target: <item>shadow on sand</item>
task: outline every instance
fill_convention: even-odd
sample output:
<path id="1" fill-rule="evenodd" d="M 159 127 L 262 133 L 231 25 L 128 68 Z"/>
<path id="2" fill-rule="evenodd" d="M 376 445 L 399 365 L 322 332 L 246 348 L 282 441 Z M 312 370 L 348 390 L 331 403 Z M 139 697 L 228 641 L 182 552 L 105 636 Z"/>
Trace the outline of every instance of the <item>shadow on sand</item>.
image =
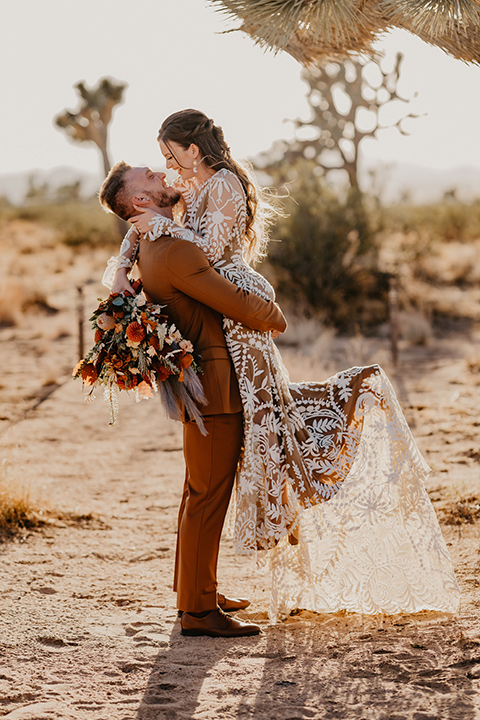
<path id="1" fill-rule="evenodd" d="M 331 720 L 430 720 L 469 719 L 475 717 L 476 681 L 469 677 L 469 670 L 480 661 L 480 641 L 466 641 L 460 621 L 439 613 L 395 616 L 319 615 L 302 611 L 285 622 L 266 627 L 260 637 L 231 640 L 204 638 L 181 638 L 177 622 L 169 646 L 157 656 L 146 690 L 137 714 L 137 720 L 186 720 L 193 717 L 226 720 L 249 718 L 257 720 L 301 720 L 308 718 Z M 243 613 L 243 619 L 260 620 L 259 615 Z"/>

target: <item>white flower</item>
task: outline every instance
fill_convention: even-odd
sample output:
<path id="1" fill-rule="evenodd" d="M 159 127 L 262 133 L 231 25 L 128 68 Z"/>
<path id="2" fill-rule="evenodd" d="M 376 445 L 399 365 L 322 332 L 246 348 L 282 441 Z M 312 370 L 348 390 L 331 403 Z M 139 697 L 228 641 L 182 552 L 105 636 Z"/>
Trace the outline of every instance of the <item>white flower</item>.
<path id="1" fill-rule="evenodd" d="M 163 348 L 166 335 L 166 329 L 165 325 L 162 324 L 157 327 L 157 336 L 159 340 L 160 346 L 160 350 Z"/>
<path id="2" fill-rule="evenodd" d="M 105 331 L 111 330 L 115 327 L 116 323 L 115 319 L 110 315 L 103 313 L 97 317 L 97 323 L 98 327 Z"/>
<path id="3" fill-rule="evenodd" d="M 193 352 L 193 347 L 192 343 L 188 340 L 185 339 L 180 341 L 179 345 L 185 352 L 189 352 L 189 353 Z"/>
<path id="4" fill-rule="evenodd" d="M 170 328 L 169 337 L 171 342 L 179 342 L 182 340 L 182 336 L 180 332 L 181 331 L 176 330 L 174 325 Z"/>

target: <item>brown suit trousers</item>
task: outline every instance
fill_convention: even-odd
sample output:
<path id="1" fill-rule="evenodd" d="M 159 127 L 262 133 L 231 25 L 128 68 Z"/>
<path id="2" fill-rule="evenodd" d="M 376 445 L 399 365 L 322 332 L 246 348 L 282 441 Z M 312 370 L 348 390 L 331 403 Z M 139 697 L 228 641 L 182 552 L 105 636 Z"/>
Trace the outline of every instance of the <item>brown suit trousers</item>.
<path id="1" fill-rule="evenodd" d="M 256 330 L 284 330 L 287 323 L 276 304 L 240 289 L 218 274 L 210 265 L 204 253 L 193 243 L 164 236 L 154 242 L 141 239 L 138 262 L 146 294 L 152 301 L 165 306 L 170 318 L 185 337 L 190 340 L 201 357 L 200 363 L 203 371 L 201 378 L 208 404 L 203 410 L 204 420 L 208 435 L 203 437 L 194 422 L 184 422 L 184 451 L 186 475 L 179 517 L 174 587 L 177 593 L 177 607 L 183 611 L 199 612 L 211 610 L 217 606 L 217 563 L 220 537 L 232 489 L 242 441 L 242 407 L 235 373 L 225 342 L 222 321 L 223 314 Z"/>

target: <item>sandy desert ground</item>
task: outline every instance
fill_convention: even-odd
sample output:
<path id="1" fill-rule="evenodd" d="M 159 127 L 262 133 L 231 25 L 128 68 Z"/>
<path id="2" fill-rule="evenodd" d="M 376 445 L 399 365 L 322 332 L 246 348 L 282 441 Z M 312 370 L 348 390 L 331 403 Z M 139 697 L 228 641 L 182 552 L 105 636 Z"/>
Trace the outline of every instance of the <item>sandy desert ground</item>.
<path id="1" fill-rule="evenodd" d="M 98 282 L 107 252 L 59 248 L 50 232 L 18 221 L 0 229 L 0 244 L 5 270 L 0 296 L 14 314 L 22 302 L 31 308 L 0 331 L 0 437 L 3 482 L 26 483 L 38 507 L 48 511 L 47 525 L 1 545 L 0 598 L 0 716 L 13 720 L 230 720 L 240 718 L 291 720 L 469 720 L 480 717 L 480 592 L 479 588 L 480 468 L 480 325 L 459 323 L 421 347 L 403 347 L 398 373 L 391 372 L 386 339 L 336 338 L 326 331 L 302 350 L 287 348 L 284 353 L 293 379 L 321 378 L 348 365 L 380 362 L 390 374 L 418 442 L 433 470 L 427 485 L 452 555 L 462 591 L 461 611 L 455 617 L 434 613 L 395 616 L 321 615 L 301 611 L 275 626 L 267 621 L 268 577 L 259 575 L 252 560 L 235 556 L 228 538 L 223 543 L 219 574 L 222 591 L 249 596 L 253 605 L 241 615 L 262 625 L 262 635 L 241 640 L 181 637 L 171 587 L 177 508 L 183 476 L 181 426 L 165 419 L 156 399 L 138 404 L 124 397 L 118 425 L 109 427 L 107 409 L 100 395 L 94 403 L 83 403 L 80 383 L 69 379 L 77 351 L 75 308 L 77 284 L 85 287 L 87 311 L 95 307 L 95 297 L 105 294 Z M 59 312 L 49 314 L 40 297 Z"/>

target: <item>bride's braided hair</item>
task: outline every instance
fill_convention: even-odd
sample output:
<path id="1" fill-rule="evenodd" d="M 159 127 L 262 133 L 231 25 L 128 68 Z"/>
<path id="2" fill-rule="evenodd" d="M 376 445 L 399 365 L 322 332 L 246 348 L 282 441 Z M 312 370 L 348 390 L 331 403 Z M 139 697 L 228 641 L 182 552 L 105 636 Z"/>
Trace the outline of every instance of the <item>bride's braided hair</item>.
<path id="1" fill-rule="evenodd" d="M 246 198 L 246 237 L 248 248 L 247 254 L 249 259 L 256 260 L 262 256 L 266 243 L 266 235 L 264 229 L 263 212 L 259 212 L 263 205 L 262 191 L 258 188 L 244 167 L 232 158 L 230 149 L 225 140 L 222 128 L 218 126 L 202 112 L 192 109 L 186 109 L 175 113 L 166 118 L 159 130 L 158 139 L 168 145 L 169 141 L 175 142 L 186 149 L 193 143 L 199 148 L 204 164 L 215 171 L 226 168 L 236 175 L 244 190 Z"/>

